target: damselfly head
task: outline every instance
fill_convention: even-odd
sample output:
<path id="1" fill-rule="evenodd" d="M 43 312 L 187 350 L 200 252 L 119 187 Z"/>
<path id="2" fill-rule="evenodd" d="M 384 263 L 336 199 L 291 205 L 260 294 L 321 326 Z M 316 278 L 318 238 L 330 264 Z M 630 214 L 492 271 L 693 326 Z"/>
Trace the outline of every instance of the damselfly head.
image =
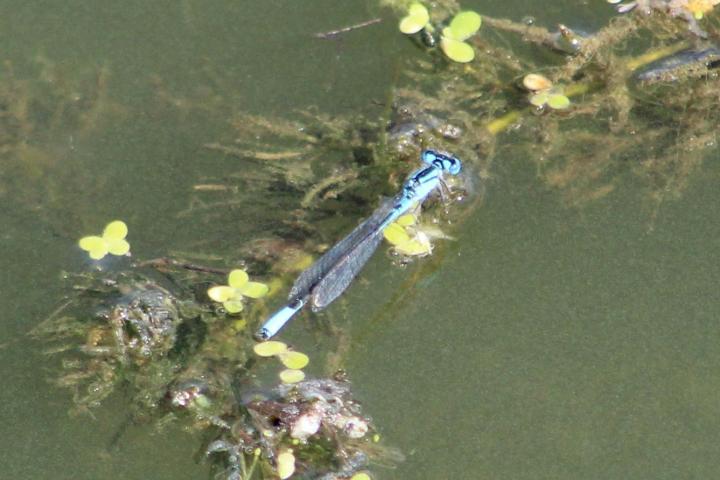
<path id="1" fill-rule="evenodd" d="M 422 161 L 427 164 L 435 166 L 453 175 L 457 175 L 461 171 L 462 165 L 461 161 L 456 157 L 438 152 L 433 150 L 425 150 L 421 155 Z"/>

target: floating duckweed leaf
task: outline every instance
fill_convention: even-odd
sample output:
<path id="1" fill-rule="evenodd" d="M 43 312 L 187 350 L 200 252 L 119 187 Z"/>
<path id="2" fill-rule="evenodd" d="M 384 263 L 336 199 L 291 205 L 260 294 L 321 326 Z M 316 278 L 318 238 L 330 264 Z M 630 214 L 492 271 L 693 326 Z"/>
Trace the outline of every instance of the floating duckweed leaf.
<path id="1" fill-rule="evenodd" d="M 560 93 L 553 93 L 555 94 L 550 94 L 547 100 L 547 104 L 550 108 L 558 110 L 559 109 L 564 109 L 570 107 L 570 101 L 568 97 Z"/>
<path id="2" fill-rule="evenodd" d="M 246 284 L 247 284 L 249 280 L 249 276 L 244 270 L 240 269 L 233 269 L 228 276 L 228 285 L 234 288 L 240 289 Z"/>
<path id="3" fill-rule="evenodd" d="M 475 34 L 479 29 L 481 25 L 481 16 L 473 11 L 464 11 L 457 14 L 452 20 L 448 28 L 449 36 L 458 41 L 463 41 Z"/>
<path id="4" fill-rule="evenodd" d="M 108 252 L 113 255 L 120 256 L 124 255 L 128 253 L 130 249 L 130 245 L 126 240 L 122 239 L 106 239 L 106 244 Z"/>
<path id="5" fill-rule="evenodd" d="M 264 357 L 269 357 L 281 354 L 286 352 L 288 348 L 284 342 L 276 341 L 268 341 L 264 342 L 258 343 L 253 347 L 254 352 L 259 356 Z"/>
<path id="6" fill-rule="evenodd" d="M 401 216 L 394 222 L 403 227 L 413 225 L 416 223 L 416 219 L 414 215 L 412 214 L 406 214 Z"/>
<path id="7" fill-rule="evenodd" d="M 530 103 L 535 106 L 540 107 L 546 104 L 548 100 L 549 96 L 549 91 L 542 91 L 535 94 L 530 97 Z"/>
<path id="8" fill-rule="evenodd" d="M 564 93 L 564 88 L 561 86 L 552 86 L 552 87 L 540 90 L 531 95 L 529 99 L 530 103 L 538 107 L 541 107 L 546 105 L 552 109 L 559 110 L 568 108 L 571 103 L 568 97 Z"/>
<path id="9" fill-rule="evenodd" d="M 127 236 L 128 230 L 127 225 L 123 221 L 117 220 L 109 223 L 105 228 L 103 232 L 103 238 L 107 240 L 112 239 L 123 239 Z"/>
<path id="10" fill-rule="evenodd" d="M 245 296 L 252 298 L 260 298 L 266 295 L 269 291 L 269 287 L 265 284 L 257 282 L 247 282 L 243 287 L 239 287 L 240 293 Z"/>
<path id="11" fill-rule="evenodd" d="M 399 28 L 402 33 L 409 34 L 413 34 L 418 32 L 424 28 L 429 22 L 429 13 L 426 7 L 420 3 L 412 3 L 408 10 L 408 15 L 400 21 Z"/>
<path id="12" fill-rule="evenodd" d="M 350 480 L 372 480 L 371 476 L 365 472 L 360 472 L 353 475 Z"/>
<path id="13" fill-rule="evenodd" d="M 207 293 L 209 298 L 217 302 L 221 302 L 221 303 L 229 301 L 234 296 L 235 292 L 234 288 L 226 285 L 221 286 L 215 286 L 208 289 Z"/>
<path id="14" fill-rule="evenodd" d="M 108 252 L 108 251 L 105 244 L 103 244 L 103 246 L 99 248 L 89 251 L 89 256 L 94 260 L 99 260 L 106 256 Z"/>
<path id="15" fill-rule="evenodd" d="M 289 369 L 299 370 L 305 367 L 309 362 L 309 357 L 303 353 L 294 351 L 290 351 L 279 354 L 279 358 L 283 365 Z"/>
<path id="16" fill-rule="evenodd" d="M 294 473 L 295 469 L 295 457 L 292 450 L 288 449 L 279 454 L 276 459 L 277 465 L 277 472 L 280 479 L 284 480 L 290 477 Z"/>
<path id="17" fill-rule="evenodd" d="M 419 233 L 417 237 L 410 240 L 402 244 L 394 246 L 395 251 L 401 255 L 414 256 L 423 256 L 432 253 L 432 246 L 426 236 Z"/>
<path id="18" fill-rule="evenodd" d="M 90 252 L 99 250 L 105 248 L 105 242 L 103 238 L 98 236 L 87 236 L 80 239 L 78 243 L 81 249 Z"/>
<path id="19" fill-rule="evenodd" d="M 395 245 L 399 245 L 410 240 L 409 236 L 405 229 L 397 223 L 391 223 L 383 232 L 383 236 L 390 244 Z"/>
<path id="20" fill-rule="evenodd" d="M 267 285 L 257 282 L 250 282 L 248 275 L 243 269 L 234 269 L 228 276 L 228 285 L 211 287 L 207 292 L 208 296 L 214 301 L 221 302 L 228 313 L 232 314 L 241 312 L 244 307 L 242 301 L 244 296 L 251 298 L 258 298 L 263 296 L 267 293 L 269 289 Z"/>
<path id="21" fill-rule="evenodd" d="M 456 62 L 461 63 L 467 63 L 473 60 L 475 55 L 473 48 L 468 44 L 445 35 L 445 31 L 449 28 L 445 28 L 439 45 L 447 57 Z"/>
<path id="22" fill-rule="evenodd" d="M 244 309 L 242 302 L 239 300 L 231 300 L 223 302 L 223 306 L 227 312 L 231 314 L 235 314 L 240 312 Z"/>
<path id="23" fill-rule="evenodd" d="M 87 236 L 80 239 L 78 243 L 81 249 L 87 251 L 92 259 L 99 260 L 109 253 L 120 256 L 128 253 L 130 249 L 129 243 L 124 239 L 128 232 L 126 224 L 121 221 L 117 220 L 107 224 L 103 231 L 102 236 Z"/>
<path id="24" fill-rule="evenodd" d="M 412 224 L 405 227 L 401 226 L 397 221 L 385 228 L 383 234 L 386 240 L 393 245 L 394 251 L 402 255 L 411 256 L 423 256 L 432 253 L 432 245 L 428 236 L 425 232 L 417 228 Z"/>
<path id="25" fill-rule="evenodd" d="M 283 383 L 288 384 L 297 383 L 305 379 L 305 375 L 302 370 L 292 369 L 285 369 L 279 373 L 279 378 Z"/>
<path id="26" fill-rule="evenodd" d="M 523 84 L 528 90 L 533 91 L 537 91 L 546 90 L 552 87 L 552 82 L 544 76 L 539 74 L 527 74 L 523 79 Z"/>

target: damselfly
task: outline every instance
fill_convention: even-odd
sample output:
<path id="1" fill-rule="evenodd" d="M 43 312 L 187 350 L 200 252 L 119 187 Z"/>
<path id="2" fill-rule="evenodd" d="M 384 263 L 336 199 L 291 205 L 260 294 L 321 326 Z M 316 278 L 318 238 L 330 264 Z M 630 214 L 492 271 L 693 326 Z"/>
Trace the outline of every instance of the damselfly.
<path id="1" fill-rule="evenodd" d="M 294 283 L 288 298 L 289 303 L 273 315 L 264 323 L 256 334 L 257 340 L 266 340 L 272 337 L 301 309 L 309 302 L 313 311 L 318 311 L 325 308 L 343 293 L 371 257 L 383 239 L 383 230 L 415 205 L 420 204 L 437 188 L 441 185 L 443 173 L 457 175 L 461 169 L 461 161 L 453 156 L 431 150 L 424 150 L 421 155 L 421 159 L 426 165 L 411 173 L 404 183 L 402 189 L 396 197 L 385 201 L 365 220 L 307 269 L 301 273 Z"/>

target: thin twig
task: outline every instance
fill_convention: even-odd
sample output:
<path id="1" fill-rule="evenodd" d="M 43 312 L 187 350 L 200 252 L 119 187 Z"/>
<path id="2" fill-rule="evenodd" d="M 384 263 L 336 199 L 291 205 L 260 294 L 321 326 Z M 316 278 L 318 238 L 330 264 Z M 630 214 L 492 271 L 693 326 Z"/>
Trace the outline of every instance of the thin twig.
<path id="1" fill-rule="evenodd" d="M 136 264 L 137 267 L 144 267 L 149 266 L 161 270 L 171 266 L 204 273 L 211 273 L 223 275 L 227 275 L 230 271 L 227 269 L 223 269 L 204 266 L 190 263 L 182 262 L 172 259 L 164 257 L 149 260 Z"/>
<path id="2" fill-rule="evenodd" d="M 369 26 L 375 24 L 379 23 L 383 20 L 380 18 L 375 18 L 370 20 L 335 30 L 313 34 L 313 37 L 323 39 L 332 39 L 340 34 Z"/>

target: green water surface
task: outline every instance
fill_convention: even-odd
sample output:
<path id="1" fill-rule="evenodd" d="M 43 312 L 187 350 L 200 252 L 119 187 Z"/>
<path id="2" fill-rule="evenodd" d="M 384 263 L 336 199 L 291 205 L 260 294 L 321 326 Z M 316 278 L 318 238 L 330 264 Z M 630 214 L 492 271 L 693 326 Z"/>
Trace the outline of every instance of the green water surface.
<path id="1" fill-rule="evenodd" d="M 483 205 L 449 233 L 457 239 L 444 245 L 438 267 L 404 292 L 400 285 L 421 266 L 393 267 L 384 255 L 376 255 L 362 278 L 330 313 L 349 325 L 353 340 L 345 365 L 366 413 L 373 417 L 387 443 L 398 447 L 407 458 L 394 469 L 373 468 L 378 479 L 706 479 L 720 476 L 720 304 L 717 294 L 720 247 L 718 151 L 694 177 L 681 197 L 652 210 L 635 178 L 622 178 L 612 195 L 579 208 L 569 208 L 537 180 L 534 163 L 508 147 L 494 161 Z M 201 146 L 230 136 L 227 122 L 233 111 L 278 116 L 313 105 L 327 114 L 372 113 L 374 103 L 386 99 L 405 57 L 423 54 L 395 31 L 396 16 L 372 2 L 212 1 L 0 1 L 0 37 L 15 77 L 37 79 L 39 59 L 53 63 L 70 78 L 105 68 L 111 105 L 101 125 L 84 133 L 62 124 L 27 141 L 46 158 L 41 169 L 0 166 L 1 184 L 14 186 L 0 192 L 0 239 L 3 274 L 0 278 L 0 412 L 0 479 L 205 479 L 212 475 L 200 452 L 202 439 L 173 427 L 158 435 L 150 425 L 123 426 L 128 419 L 127 399 L 118 393 L 89 415 L 68 416 L 72 396 L 48 382 L 58 362 L 26 334 L 63 302 L 62 270 L 81 271 L 90 267 L 75 241 L 117 217 L 130 224 L 133 251 L 145 259 L 200 247 L 227 254 L 275 225 L 264 208 L 290 208 L 280 192 L 269 191 L 207 221 L 181 214 L 189 205 L 193 185 L 252 168 Z M 574 21 L 588 28 L 601 26 L 609 14 L 605 2 L 591 6 L 557 0 L 545 6 L 521 0 L 467 5 L 492 15 L 519 18 L 529 14 L 546 23 Z M 185 114 L 158 104 L 154 78 L 179 98 L 208 100 L 219 94 L 212 108 L 187 107 Z M 285 338 L 296 339 L 311 357 L 323 358 L 305 319 L 292 326 Z M 330 41 L 313 38 L 312 34 L 376 18 L 384 22 Z M 6 63 L 2 81 L 11 75 Z"/>

